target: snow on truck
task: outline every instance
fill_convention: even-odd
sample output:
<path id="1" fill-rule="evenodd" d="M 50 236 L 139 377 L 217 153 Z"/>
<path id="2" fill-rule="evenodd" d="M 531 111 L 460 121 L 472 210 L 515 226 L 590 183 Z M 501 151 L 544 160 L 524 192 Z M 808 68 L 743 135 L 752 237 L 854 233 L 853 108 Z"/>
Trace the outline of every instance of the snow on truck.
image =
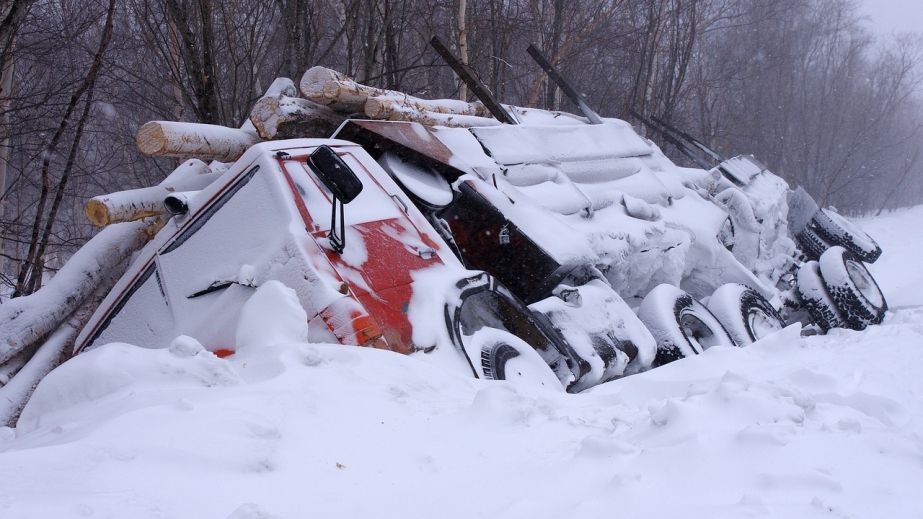
<path id="1" fill-rule="evenodd" d="M 86 206 L 89 219 L 104 228 L 40 292 L 0 305 L 0 396 L 11 402 L 7 417 L 54 361 L 113 341 L 161 349 L 179 335 L 191 336 L 220 357 L 236 351 L 235 322 L 254 289 L 273 280 L 293 289 L 308 317 L 309 340 L 383 348 L 453 364 L 481 379 L 520 379 L 577 391 L 720 345 L 743 346 L 797 321 L 815 333 L 838 327 L 860 329 L 880 322 L 888 305 L 863 262 L 873 262 L 881 252 L 873 240 L 833 210 L 819 208 L 805 191 L 792 188 L 749 155 L 724 159 L 688 135 L 658 120 L 640 119 L 686 153 L 696 147 L 716 162 L 697 168 L 678 167 L 627 122 L 599 117 L 533 48 L 529 51 L 585 115 L 500 105 L 444 47 L 440 51 L 481 102 L 423 99 L 359 84 L 321 66 L 307 70 L 297 89 L 291 80 L 277 79 L 241 129 L 187 123 L 151 122 L 139 129 L 138 146 L 147 154 L 187 159 L 158 186 L 94 197 Z"/>

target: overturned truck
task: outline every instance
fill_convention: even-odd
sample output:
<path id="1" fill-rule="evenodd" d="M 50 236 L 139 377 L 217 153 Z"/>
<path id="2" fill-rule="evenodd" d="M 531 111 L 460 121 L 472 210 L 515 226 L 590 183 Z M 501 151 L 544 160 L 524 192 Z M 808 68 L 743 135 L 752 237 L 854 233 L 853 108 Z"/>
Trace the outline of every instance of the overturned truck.
<path id="1" fill-rule="evenodd" d="M 716 159 L 712 167 L 679 167 L 625 121 L 596 116 L 546 62 L 541 64 L 584 109 L 584 116 L 499 104 L 474 82 L 482 101 L 429 100 L 358 84 L 337 72 L 314 66 L 298 85 L 279 78 L 253 108 L 249 122 L 241 129 L 186 123 L 150 122 L 138 131 L 138 147 L 147 155 L 179 157 L 186 160 L 158 186 L 97 196 L 85 208 L 90 221 L 105 228 L 42 291 L 0 306 L 0 392 L 8 421 L 34 384 L 57 361 L 110 342 L 126 342 L 143 347 L 164 348 L 178 335 L 189 335 L 219 356 L 233 355 L 237 347 L 234 330 L 241 308 L 257 287 L 275 280 L 293 289 L 308 316 L 309 340 L 383 348 L 453 365 L 479 378 L 516 379 L 578 391 L 721 345 L 744 346 L 798 321 L 806 333 L 822 333 L 836 327 L 859 329 L 881 322 L 888 305 L 863 263 L 875 261 L 881 252 L 872 239 L 831 209 L 820 209 L 804 190 L 794 189 L 750 156 Z M 671 138 L 684 139 L 682 132 L 671 127 Z"/>

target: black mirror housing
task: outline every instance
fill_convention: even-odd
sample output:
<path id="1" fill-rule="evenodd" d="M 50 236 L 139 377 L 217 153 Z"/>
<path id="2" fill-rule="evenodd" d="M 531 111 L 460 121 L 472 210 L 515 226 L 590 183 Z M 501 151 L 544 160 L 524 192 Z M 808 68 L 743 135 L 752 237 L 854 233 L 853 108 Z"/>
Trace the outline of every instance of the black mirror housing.
<path id="1" fill-rule="evenodd" d="M 313 172 L 338 200 L 345 204 L 350 202 L 357 197 L 362 190 L 363 186 L 360 180 L 351 169 L 336 153 L 333 149 L 325 145 L 321 145 L 309 156 L 307 163 Z"/>

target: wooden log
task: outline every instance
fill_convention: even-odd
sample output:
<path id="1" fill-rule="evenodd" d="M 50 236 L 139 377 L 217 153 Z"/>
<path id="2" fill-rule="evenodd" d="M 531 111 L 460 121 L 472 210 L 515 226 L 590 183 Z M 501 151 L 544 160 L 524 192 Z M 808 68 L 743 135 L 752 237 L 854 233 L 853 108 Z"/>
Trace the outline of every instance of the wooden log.
<path id="1" fill-rule="evenodd" d="M 163 218 L 152 218 L 139 221 L 111 225 L 102 230 L 72 256 L 50 281 L 38 291 L 30 295 L 12 299 L 0 306 L 0 365 L 4 364 L 26 348 L 34 347 L 36 343 L 52 332 L 98 289 L 129 257 L 149 240 L 163 224 Z"/>
<path id="2" fill-rule="evenodd" d="M 178 166 L 166 177 L 159 184 L 171 185 L 188 177 L 195 177 L 199 175 L 204 175 L 213 173 L 212 169 L 208 164 L 201 160 L 197 159 L 189 159 Z"/>
<path id="3" fill-rule="evenodd" d="M 449 99 L 437 100 L 429 100 L 408 96 L 399 97 L 389 96 L 387 97 L 368 97 L 363 107 L 363 112 L 369 117 L 376 119 L 388 119 L 393 111 L 401 111 L 412 110 L 423 112 L 462 115 L 482 117 L 490 117 L 490 114 L 480 102 L 472 103 Z"/>
<path id="4" fill-rule="evenodd" d="M 313 67 L 306 72 L 301 81 L 300 88 L 305 98 L 318 104 L 328 106 L 335 111 L 348 114 L 363 113 L 370 117 L 378 119 L 387 119 L 387 114 L 377 115 L 377 110 L 382 110 L 394 104 L 404 105 L 419 111 L 487 117 L 491 114 L 481 102 L 472 103 L 451 99 L 428 100 L 413 96 L 397 91 L 376 88 L 358 83 L 335 71 L 321 67 Z M 369 99 L 376 99 L 373 103 L 369 105 Z"/>
<path id="5" fill-rule="evenodd" d="M 251 146 L 259 142 L 258 135 L 245 130 L 214 125 L 196 123 L 161 121 L 153 121 L 145 124 L 137 131 L 136 144 L 142 153 L 149 156 L 165 156 L 187 158 L 203 158 L 225 162 L 231 162 L 237 159 Z"/>
<path id="6" fill-rule="evenodd" d="M 397 103 L 382 105 L 379 100 L 370 99 L 370 102 L 376 103 L 368 110 L 376 115 L 375 119 L 382 119 L 393 121 L 415 122 L 430 126 L 459 127 L 465 128 L 501 125 L 497 119 L 468 115 L 432 112 Z"/>
<path id="7" fill-rule="evenodd" d="M 283 77 L 278 77 L 269 86 L 263 96 L 264 97 L 276 97 L 276 98 L 284 96 L 291 97 L 298 97 L 298 90 L 294 83 L 291 79 Z"/>
<path id="8" fill-rule="evenodd" d="M 493 126 L 500 123 L 494 119 L 477 115 L 473 109 L 470 113 L 435 111 L 427 109 L 426 104 L 412 103 L 406 103 L 402 100 L 391 98 L 368 98 L 363 111 L 368 118 L 383 120 L 418 122 L 422 124 L 455 127 Z"/>
<path id="9" fill-rule="evenodd" d="M 219 177 L 221 173 L 209 173 L 196 178 L 174 183 L 167 185 L 163 184 L 151 187 L 128 190 L 94 197 L 87 202 L 84 209 L 86 217 L 94 226 L 101 227 L 117 223 L 139 220 L 147 217 L 160 215 L 166 212 L 164 201 L 166 197 L 176 192 L 197 191 L 202 189 Z"/>
<path id="10" fill-rule="evenodd" d="M 249 119 L 256 129 L 260 137 L 267 140 L 303 137 L 329 137 L 344 120 L 344 116 L 327 107 L 305 99 L 285 96 L 275 97 L 262 97 L 254 106 Z"/>
<path id="11" fill-rule="evenodd" d="M 323 95 L 324 86 L 329 82 L 333 81 L 346 80 L 346 76 L 334 70 L 319 66 L 315 66 L 308 69 L 302 77 L 299 84 L 299 88 L 304 98 L 311 100 L 320 104 L 327 104 Z"/>
<path id="12" fill-rule="evenodd" d="M 28 400 L 43 377 L 60 364 L 72 356 L 76 338 L 98 307 L 127 268 L 131 258 L 127 257 L 122 262 L 111 269 L 98 281 L 95 289 L 63 323 L 33 348 L 24 349 L 19 355 L 25 354 L 27 362 L 23 363 L 10 379 L 0 384 L 0 425 L 14 426 Z"/>
<path id="13" fill-rule="evenodd" d="M 181 164 L 156 186 L 112 193 L 91 198 L 85 205 L 84 209 L 86 217 L 94 226 L 101 227 L 115 223 L 126 222 L 163 214 L 165 210 L 163 202 L 168 195 L 177 191 L 202 190 L 222 174 L 214 171 L 202 161 L 197 159 L 190 159 Z"/>

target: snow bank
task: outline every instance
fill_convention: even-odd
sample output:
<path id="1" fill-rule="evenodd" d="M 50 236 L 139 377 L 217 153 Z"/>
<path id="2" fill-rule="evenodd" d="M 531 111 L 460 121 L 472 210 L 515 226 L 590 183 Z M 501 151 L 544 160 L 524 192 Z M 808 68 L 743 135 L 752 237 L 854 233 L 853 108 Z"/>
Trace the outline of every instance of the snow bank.
<path id="1" fill-rule="evenodd" d="M 892 212 L 876 218 L 855 219 L 855 222 L 881 245 L 883 251 L 881 257 L 873 264 L 867 266 L 883 290 L 890 307 L 897 308 L 923 304 L 923 269 L 919 268 L 923 260 L 923 205 L 912 208 Z"/>
<path id="2" fill-rule="evenodd" d="M 547 517 L 622 514 L 650 517 L 739 517 L 762 514 L 779 517 L 817 517 L 832 514 L 855 517 L 912 516 L 923 512 L 917 489 L 923 480 L 920 412 L 923 383 L 917 367 L 923 362 L 921 310 L 907 311 L 866 332 L 837 332 L 828 337 L 775 337 L 745 349 L 711 348 L 706 354 L 599 387 L 587 394 L 569 395 L 470 379 L 425 362 L 387 352 L 330 345 L 289 344 L 264 350 L 278 368 L 274 376 L 250 379 L 251 362 L 218 359 L 200 349 L 147 350 L 117 343 L 83 354 L 48 377 L 27 410 L 15 437 L 0 442 L 0 509 L 5 517 L 229 517 L 246 509 L 280 517 L 300 517 L 307 508 L 321 516 Z"/>

